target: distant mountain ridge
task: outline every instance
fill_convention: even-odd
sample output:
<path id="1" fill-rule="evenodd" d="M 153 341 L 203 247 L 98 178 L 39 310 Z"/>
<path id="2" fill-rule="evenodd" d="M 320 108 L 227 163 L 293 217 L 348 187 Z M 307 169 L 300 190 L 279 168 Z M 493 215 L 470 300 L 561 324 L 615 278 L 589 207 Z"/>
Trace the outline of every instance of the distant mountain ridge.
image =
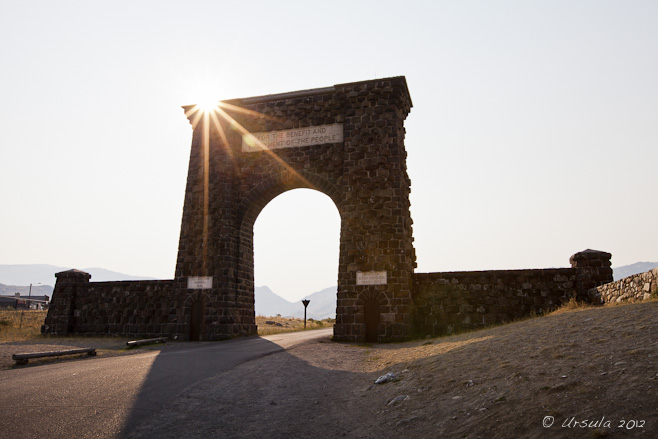
<path id="1" fill-rule="evenodd" d="M 304 307 L 300 300 L 295 302 L 291 302 L 277 295 L 267 286 L 255 287 L 255 314 L 261 316 L 275 316 L 278 314 L 285 317 L 292 317 L 303 318 L 304 314 Z M 337 287 L 333 286 L 316 292 L 302 298 L 310 300 L 307 310 L 307 318 L 319 319 L 334 318 L 336 313 Z"/>
<path id="2" fill-rule="evenodd" d="M 658 262 L 637 262 L 637 263 L 615 268 L 613 268 L 613 279 L 616 281 L 632 275 L 646 272 L 654 268 L 658 267 Z"/>
<path id="3" fill-rule="evenodd" d="M 24 264 L 8 265 L 0 265 L 0 283 L 8 285 L 28 285 L 33 284 L 33 291 L 36 284 L 54 286 L 56 281 L 55 274 L 62 271 L 70 270 L 73 267 L 64 267 L 45 264 Z M 150 280 L 155 278 L 149 277 L 135 276 L 117 272 L 101 268 L 82 268 L 81 270 L 91 274 L 91 281 L 107 281 L 130 280 Z"/>
<path id="4" fill-rule="evenodd" d="M 276 294 L 267 286 L 255 287 L 255 311 L 256 315 L 270 317 L 279 314 L 283 316 L 287 315 L 291 311 L 294 304 Z"/>

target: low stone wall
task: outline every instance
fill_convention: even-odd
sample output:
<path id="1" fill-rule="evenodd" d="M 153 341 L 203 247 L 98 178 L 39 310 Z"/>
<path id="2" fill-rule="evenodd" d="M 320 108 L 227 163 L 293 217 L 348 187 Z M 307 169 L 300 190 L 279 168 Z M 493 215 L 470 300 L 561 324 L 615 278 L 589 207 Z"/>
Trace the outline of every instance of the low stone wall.
<path id="1" fill-rule="evenodd" d="M 658 296 L 658 267 L 647 272 L 642 273 L 626 277 L 626 278 L 590 289 L 589 293 L 592 303 L 605 304 L 627 302 L 636 302 L 650 299 Z"/>
<path id="2" fill-rule="evenodd" d="M 439 335 L 448 334 L 513 320 L 534 314 L 542 314 L 558 307 L 576 295 L 576 287 L 577 274 L 574 268 L 558 269 L 432 273 L 416 274 L 416 331 L 420 334 Z"/>
<path id="3" fill-rule="evenodd" d="M 535 314 L 542 314 L 552 310 L 573 298 L 580 301 L 588 299 L 588 289 L 612 281 L 612 270 L 610 266 L 611 253 L 588 250 L 574 254 L 570 259 L 572 268 L 433 273 L 415 273 L 415 309 L 414 320 L 415 332 L 419 335 L 441 335 L 473 329 L 526 317 Z"/>
<path id="4" fill-rule="evenodd" d="M 167 337 L 171 339 L 190 340 L 192 336 L 193 307 L 195 303 L 200 305 L 196 323 L 198 329 L 204 328 L 204 332 L 198 331 L 196 339 L 203 341 L 214 340 L 223 340 L 238 336 L 251 335 L 254 331 L 251 326 L 237 324 L 233 316 L 235 305 L 228 297 L 214 303 L 222 312 L 213 312 L 210 297 L 202 290 L 187 290 L 186 279 L 136 281 L 90 282 L 90 274 L 77 270 L 56 273 L 57 280 L 48 313 L 42 328 L 43 334 L 64 335 L 75 334 L 95 336 L 103 335 L 126 336 L 144 338 Z"/>
<path id="5" fill-rule="evenodd" d="M 70 273 L 78 276 L 66 276 L 67 272 L 63 272 L 64 279 L 58 278 L 51 305 L 42 333 L 64 335 L 73 333 L 88 335 L 112 335 L 146 337 L 158 337 L 184 333 L 186 320 L 172 280 L 101 282 L 89 282 L 82 272 Z"/>
<path id="6" fill-rule="evenodd" d="M 147 337 L 167 336 L 184 332 L 184 315 L 175 311 L 180 308 L 174 295 L 173 280 L 165 281 L 131 281 L 109 282 L 90 282 L 84 296 L 76 298 L 76 307 L 73 318 L 73 323 L 76 332 L 99 335 L 105 334 Z"/>

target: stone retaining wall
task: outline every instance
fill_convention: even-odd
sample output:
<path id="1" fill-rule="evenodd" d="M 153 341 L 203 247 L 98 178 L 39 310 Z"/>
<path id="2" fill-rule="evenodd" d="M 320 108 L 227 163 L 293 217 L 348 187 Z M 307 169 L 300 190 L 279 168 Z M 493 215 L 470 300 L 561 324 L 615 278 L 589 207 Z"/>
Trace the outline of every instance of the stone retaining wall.
<path id="1" fill-rule="evenodd" d="M 587 290 L 592 285 L 599 285 L 612 281 L 612 272 L 609 253 L 588 250 L 575 254 L 570 259 L 573 268 L 434 273 L 415 273 L 415 332 L 420 335 L 440 335 L 483 327 L 550 311 L 573 298 L 580 300 L 587 297 Z"/>
<path id="2" fill-rule="evenodd" d="M 576 270 L 569 268 L 557 269 L 499 271 L 433 273 L 416 274 L 417 332 L 421 334 L 443 335 L 516 319 L 534 314 L 540 314 L 555 309 L 575 296 Z"/>
<path id="3" fill-rule="evenodd" d="M 57 273 L 57 281 L 51 304 L 42 332 L 49 334 L 66 335 L 70 334 L 138 336 L 142 337 L 171 336 L 182 335 L 184 331 L 185 316 L 176 310 L 179 299 L 175 293 L 174 281 L 170 280 L 103 282 L 89 282 L 90 274 L 75 270 Z"/>
<path id="4" fill-rule="evenodd" d="M 168 280 L 90 282 L 91 274 L 77 270 L 70 270 L 56 274 L 57 280 L 47 316 L 41 332 L 45 334 L 62 335 L 76 334 L 94 336 L 102 335 L 125 336 L 144 338 L 167 337 L 171 339 L 190 340 L 191 309 L 195 302 L 202 302 L 208 309 L 212 303 L 221 311 L 203 314 L 200 324 L 213 328 L 212 333 L 199 335 L 199 341 L 222 340 L 248 334 L 249 326 L 235 324 L 229 307 L 221 303 L 213 302 L 205 290 L 188 290 L 184 279 Z"/>
<path id="5" fill-rule="evenodd" d="M 626 277 L 626 278 L 591 289 L 588 292 L 593 303 L 604 304 L 627 302 L 636 302 L 658 297 L 658 268 L 655 268 L 650 271 Z"/>

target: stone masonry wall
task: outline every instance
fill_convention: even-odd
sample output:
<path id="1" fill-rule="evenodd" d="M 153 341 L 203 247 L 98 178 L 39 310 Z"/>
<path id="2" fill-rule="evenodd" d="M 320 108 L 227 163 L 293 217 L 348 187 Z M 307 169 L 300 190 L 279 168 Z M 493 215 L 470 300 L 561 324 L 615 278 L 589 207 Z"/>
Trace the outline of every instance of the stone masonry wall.
<path id="1" fill-rule="evenodd" d="M 397 77 L 335 85 L 327 88 L 224 101 L 212 117 L 199 115 L 194 106 L 185 108 L 194 129 L 175 278 L 182 279 L 195 276 L 212 277 L 212 288 L 207 291 L 210 299 L 204 309 L 206 316 L 222 315 L 230 327 L 202 324 L 201 332 L 211 337 L 255 334 L 253 228 L 260 212 L 273 198 L 291 189 L 310 188 L 329 195 L 341 217 L 340 254 L 337 268 L 338 300 L 334 338 L 343 341 L 364 341 L 368 332 L 364 317 L 366 301 L 378 301 L 380 318 L 375 335 L 380 341 L 409 338 L 412 327 L 412 286 L 415 263 L 409 202 L 410 184 L 406 166 L 404 121 L 412 105 L 405 78 Z M 328 126 L 340 126 L 343 138 L 332 137 L 324 143 L 288 147 L 243 149 L 244 133 L 269 133 L 293 141 Z M 386 275 L 385 285 L 357 284 L 359 273 L 379 272 Z"/>
<path id="2" fill-rule="evenodd" d="M 101 282 L 89 282 L 90 274 L 72 269 L 70 272 L 59 273 L 52 301 L 42 331 L 47 334 L 65 335 L 70 334 L 154 337 L 166 336 L 172 338 L 184 338 L 186 319 L 184 308 L 179 306 L 180 299 L 176 293 L 173 280 Z"/>
<path id="3" fill-rule="evenodd" d="M 635 302 L 652 299 L 658 296 L 658 268 L 655 268 L 650 271 L 630 276 L 623 279 L 593 288 L 589 290 L 589 295 L 593 303 L 608 304 L 626 302 Z"/>
<path id="4" fill-rule="evenodd" d="M 579 301 L 589 302 L 590 298 L 588 294 L 589 290 L 613 281 L 613 272 L 611 266 L 611 254 L 588 249 L 571 256 L 570 261 L 572 267 L 577 269 L 576 299 Z"/>
<path id="5" fill-rule="evenodd" d="M 434 273 L 415 273 L 415 330 L 418 335 L 442 335 L 472 329 L 525 317 L 550 311 L 573 298 L 587 297 L 585 286 L 593 284 L 599 285 L 613 280 L 609 253 L 587 250 L 571 256 L 572 268 Z"/>
<path id="6" fill-rule="evenodd" d="M 558 307 L 575 295 L 576 271 L 571 268 L 555 269 L 494 271 L 469 272 L 423 273 L 416 274 L 416 329 L 419 334 L 439 335 L 448 334 L 513 320 L 534 314 L 542 314 Z"/>

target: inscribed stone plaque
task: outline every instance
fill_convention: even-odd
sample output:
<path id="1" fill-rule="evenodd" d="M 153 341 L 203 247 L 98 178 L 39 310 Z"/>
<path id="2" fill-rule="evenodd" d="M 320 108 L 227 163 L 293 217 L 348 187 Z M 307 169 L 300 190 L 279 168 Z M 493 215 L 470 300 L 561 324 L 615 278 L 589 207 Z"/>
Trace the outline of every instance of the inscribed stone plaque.
<path id="1" fill-rule="evenodd" d="M 213 280 L 212 276 L 206 276 L 204 277 L 188 277 L 188 284 L 187 289 L 212 289 L 212 280 Z"/>
<path id="2" fill-rule="evenodd" d="M 356 272 L 356 285 L 387 285 L 387 271 L 371 271 L 369 272 Z"/>
<path id="3" fill-rule="evenodd" d="M 242 135 L 242 152 L 251 152 L 260 151 L 264 149 L 276 149 L 307 146 L 331 143 L 338 143 L 343 142 L 343 124 L 332 124 L 276 131 L 251 133 Z"/>

